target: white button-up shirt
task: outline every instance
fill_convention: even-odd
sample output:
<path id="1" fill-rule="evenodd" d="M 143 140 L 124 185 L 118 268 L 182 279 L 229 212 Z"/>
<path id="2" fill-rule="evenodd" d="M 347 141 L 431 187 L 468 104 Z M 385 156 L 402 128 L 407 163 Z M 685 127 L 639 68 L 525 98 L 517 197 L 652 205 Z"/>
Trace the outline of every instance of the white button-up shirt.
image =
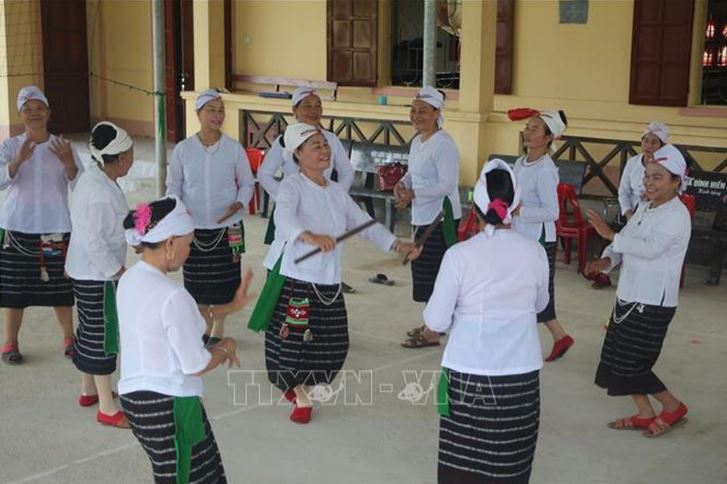
<path id="1" fill-rule="evenodd" d="M 449 134 L 443 130 L 439 130 L 423 143 L 420 135 L 416 136 L 411 144 L 408 162 L 408 171 L 401 181 L 407 188 L 414 190 L 415 197 L 412 201 L 411 215 L 412 219 L 411 223 L 415 226 L 423 226 L 431 224 L 441 210 L 444 198 L 449 196 L 453 209 L 453 215 L 455 219 L 461 218 L 461 208 L 458 185 L 459 181 L 459 154 L 456 144 Z"/>
<path id="2" fill-rule="evenodd" d="M 545 251 L 539 244 L 512 230 L 499 229 L 490 237 L 481 233 L 448 249 L 445 255 L 435 283 L 433 293 L 424 311 L 424 321 L 432 331 L 441 332 L 449 331 L 449 339 L 443 355 L 442 366 L 460 372 L 478 375 L 499 375 L 522 374 L 542 368 L 542 357 L 537 324 L 537 313 L 544 309 L 549 301 L 548 288 L 548 263 Z"/>
<path id="3" fill-rule="evenodd" d="M 254 191 L 254 180 L 247 156 L 239 143 L 223 133 L 218 142 L 211 146 L 204 147 L 196 134 L 175 145 L 172 155 L 167 180 L 167 196 L 174 195 L 181 199 L 192 215 L 197 229 L 214 229 L 228 226 L 241 220 Z M 217 221 L 235 201 L 244 205 L 237 213 L 219 223 Z"/>
<path id="4" fill-rule="evenodd" d="M 651 209 L 651 202 L 640 203 L 635 214 L 607 248 L 601 256 L 611 258 L 610 270 L 620 263 L 622 266 L 617 291 L 618 298 L 627 302 L 634 302 L 667 307 L 676 307 L 678 303 L 679 284 L 682 267 L 691 235 L 691 219 L 687 209 L 677 196 L 656 208 Z"/>
<path id="5" fill-rule="evenodd" d="M 521 191 L 521 208 L 518 215 L 513 220 L 513 229 L 533 240 L 539 241 L 545 230 L 545 242 L 552 242 L 556 241 L 555 223 L 559 216 L 559 209 L 557 189 L 559 183 L 558 168 L 547 153 L 541 158 L 533 163 L 528 163 L 526 156 L 518 158 L 513 169 Z"/>
<path id="6" fill-rule="evenodd" d="M 68 249 L 65 270 L 72 279 L 101 281 L 110 280 L 125 264 L 127 248 L 123 222 L 129 211 L 127 201 L 120 187 L 103 172 L 94 161 L 81 176 L 74 190 L 70 213 L 73 227 Z"/>
<path id="7" fill-rule="evenodd" d="M 172 396 L 202 396 L 203 389 L 202 378 L 193 375 L 205 369 L 211 358 L 210 352 L 204 348 L 202 337 L 206 325 L 192 296 L 180 285 L 149 264 L 139 261 L 123 274 L 119 282 L 117 296 L 120 342 L 120 379 L 118 384 L 119 394 L 125 394 L 137 391 L 150 391 Z"/>
<path id="8" fill-rule="evenodd" d="M 281 183 L 274 178 L 280 170 L 285 177 L 299 172 L 299 168 L 291 154 L 285 151 L 280 142 L 282 136 L 278 136 L 266 154 L 263 162 L 257 173 L 257 177 L 259 182 L 274 201 L 277 200 L 277 194 Z M 326 130 L 321 130 L 331 149 L 331 166 L 325 171 L 325 175 L 329 180 L 335 167 L 337 174 L 337 183 L 348 191 L 353 183 L 354 171 L 347 152 L 340 140 L 334 133 Z"/>
<path id="9" fill-rule="evenodd" d="M 269 269 L 273 268 L 281 253 L 283 253 L 280 274 L 300 280 L 320 284 L 336 284 L 341 282 L 341 257 L 344 243 L 337 244 L 333 251 L 316 255 L 296 264 L 293 260 L 316 248 L 297 239 L 306 230 L 318 235 L 327 235 L 336 238 L 348 230 L 359 226 L 372 219 L 351 199 L 345 189 L 336 182 L 329 181 L 326 187 L 318 185 L 300 173 L 287 176 L 281 183 L 274 216 L 276 229 L 274 241 L 270 248 L 264 261 L 264 266 Z M 385 251 L 389 251 L 397 238 L 380 224 L 376 224 L 357 234 Z"/>
<path id="10" fill-rule="evenodd" d="M 26 133 L 4 140 L 0 148 L 0 189 L 7 190 L 7 197 L 0 211 L 0 227 L 9 230 L 32 234 L 66 233 L 71 231 L 71 223 L 68 205 L 68 192 L 75 184 L 84 169 L 76 149 L 71 147 L 78 171 L 73 181 L 68 178 L 63 165 L 56 155 L 50 151 L 51 140 L 57 137 L 51 135 L 47 142 L 37 144 L 30 158 L 21 165 L 12 179 L 9 173 L 9 164 L 17 155 L 26 139 Z"/>
<path id="11" fill-rule="evenodd" d="M 629 210 L 635 210 L 642 199 L 645 191 L 644 181 L 645 169 L 643 162 L 643 153 L 633 157 L 628 160 L 620 179 L 618 191 L 618 197 L 621 213 L 624 214 Z"/>

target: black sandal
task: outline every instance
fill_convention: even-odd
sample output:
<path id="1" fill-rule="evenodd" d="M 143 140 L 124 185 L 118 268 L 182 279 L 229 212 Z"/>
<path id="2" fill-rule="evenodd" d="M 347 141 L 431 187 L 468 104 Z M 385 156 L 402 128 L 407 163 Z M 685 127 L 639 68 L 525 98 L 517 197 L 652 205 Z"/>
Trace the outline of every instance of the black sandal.
<path id="1" fill-rule="evenodd" d="M 425 338 L 421 332 L 419 335 L 410 338 L 401 343 L 401 347 L 413 349 L 434 346 L 440 346 L 440 341 L 430 341 Z"/>
<path id="2" fill-rule="evenodd" d="M 14 345 L 9 348 L 3 348 L 8 350 L 7 351 L 3 351 L 1 357 L 3 362 L 10 365 L 18 365 L 22 363 L 24 359 L 22 355 L 19 351 L 17 346 Z"/>
<path id="3" fill-rule="evenodd" d="M 392 286 L 394 285 L 394 281 L 388 278 L 385 274 L 379 273 L 369 278 L 368 281 L 372 283 L 385 285 L 388 286 Z"/>
<path id="4" fill-rule="evenodd" d="M 415 337 L 419 335 L 424 331 L 425 327 L 425 324 L 421 326 L 417 327 L 407 331 L 406 335 L 411 338 Z"/>

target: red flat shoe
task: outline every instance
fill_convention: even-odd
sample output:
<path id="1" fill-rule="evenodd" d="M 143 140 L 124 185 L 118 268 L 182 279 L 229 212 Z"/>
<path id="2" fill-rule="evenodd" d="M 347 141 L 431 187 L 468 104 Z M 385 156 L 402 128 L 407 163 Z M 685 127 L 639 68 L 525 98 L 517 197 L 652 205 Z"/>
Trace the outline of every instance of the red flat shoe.
<path id="1" fill-rule="evenodd" d="M 309 423 L 312 417 L 312 407 L 300 407 L 296 404 L 293 409 L 290 415 L 290 420 L 296 423 L 301 424 L 305 424 Z"/>
<path id="2" fill-rule="evenodd" d="M 652 438 L 661 436 L 682 425 L 688 421 L 685 417 L 688 411 L 688 407 L 681 401 L 678 408 L 672 412 L 662 411 L 659 415 L 649 426 L 647 431 L 642 434 L 648 438 Z"/>
<path id="3" fill-rule="evenodd" d="M 96 417 L 97 421 L 101 424 L 118 428 L 129 428 L 128 422 L 123 412 L 118 410 L 114 415 L 108 415 L 103 413 L 99 411 Z"/>
<path id="4" fill-rule="evenodd" d="M 656 417 L 641 417 L 636 415 L 625 418 L 619 419 L 613 422 L 608 423 L 608 428 L 619 430 L 642 430 L 647 429 L 654 421 Z"/>
<path id="5" fill-rule="evenodd" d="M 69 359 L 72 359 L 74 354 L 74 349 L 75 337 L 71 337 L 69 338 L 65 338 L 63 341 L 64 352 L 64 356 Z"/>
<path id="6" fill-rule="evenodd" d="M 551 354 L 544 360 L 547 362 L 552 362 L 562 357 L 574 343 L 574 340 L 571 336 L 567 335 L 566 336 L 555 342 L 552 349 Z"/>
<path id="7" fill-rule="evenodd" d="M 98 403 L 99 399 L 98 395 L 85 395 L 81 394 L 79 397 L 78 404 L 83 407 L 87 407 L 92 406 Z M 111 392 L 114 399 L 118 398 L 118 394 L 115 392 Z"/>
<path id="8" fill-rule="evenodd" d="M 292 403 L 296 403 L 296 395 L 293 389 L 289 389 L 285 391 L 283 395 L 286 400 Z"/>

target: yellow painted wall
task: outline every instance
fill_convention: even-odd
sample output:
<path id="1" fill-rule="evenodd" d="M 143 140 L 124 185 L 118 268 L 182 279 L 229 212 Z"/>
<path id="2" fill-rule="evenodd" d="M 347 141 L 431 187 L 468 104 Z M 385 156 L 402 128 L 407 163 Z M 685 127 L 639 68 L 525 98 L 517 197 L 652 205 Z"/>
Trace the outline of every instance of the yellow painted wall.
<path id="1" fill-rule="evenodd" d="M 236 0 L 233 6 L 233 73 L 240 74 L 318 80 L 325 80 L 327 72 L 326 57 L 326 0 Z"/>
<path id="2" fill-rule="evenodd" d="M 89 69 L 100 76 L 148 91 L 153 90 L 151 14 L 151 2 L 147 0 L 92 0 L 87 3 Z M 93 120 L 110 119 L 118 122 L 134 134 L 153 134 L 153 98 L 145 93 L 92 76 L 90 80 L 90 94 L 91 116 Z"/>
<path id="3" fill-rule="evenodd" d="M 41 53 L 42 47 L 40 16 L 40 3 L 36 0 L 0 0 L 0 139 L 22 131 L 22 125 L 18 116 L 16 104 L 17 94 L 20 88 L 27 85 L 37 85 L 42 89 L 43 85 Z"/>

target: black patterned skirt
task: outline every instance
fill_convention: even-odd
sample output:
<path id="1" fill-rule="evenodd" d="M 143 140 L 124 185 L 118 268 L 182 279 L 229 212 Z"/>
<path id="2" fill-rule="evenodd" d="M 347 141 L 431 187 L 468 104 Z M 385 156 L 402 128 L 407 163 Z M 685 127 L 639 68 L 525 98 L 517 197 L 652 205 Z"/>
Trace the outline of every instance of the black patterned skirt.
<path id="1" fill-rule="evenodd" d="M 447 247 L 444 236 L 443 224 L 439 223 L 425 243 L 420 256 L 411 262 L 411 267 L 413 287 L 413 300 L 416 302 L 427 302 L 431 296 L 433 291 L 435 282 Z M 423 234 L 427 230 L 428 226 L 418 226 L 415 231 L 415 240 L 418 240 Z"/>
<path id="2" fill-rule="evenodd" d="M 546 252 L 549 268 L 549 282 L 548 284 L 549 300 L 548 304 L 544 310 L 537 314 L 537 322 L 541 323 L 556 319 L 555 304 L 554 279 L 555 275 L 555 262 L 557 250 L 557 242 L 543 242 L 542 244 Z"/>
<path id="3" fill-rule="evenodd" d="M 41 259 L 41 235 L 9 231 L 5 233 L 4 241 L 0 246 L 0 307 L 21 308 L 36 306 L 56 307 L 74 305 L 74 299 L 71 279 L 65 276 L 66 248 L 70 239 L 70 233 L 63 233 L 63 247 L 44 251 Z"/>
<path id="4" fill-rule="evenodd" d="M 302 385 L 330 384 L 341 370 L 348 353 L 349 343 L 347 311 L 340 285 L 317 285 L 287 277 L 273 316 L 265 334 L 265 350 L 266 366 L 270 381 L 283 391 Z M 288 304 L 291 297 L 298 299 L 307 298 L 310 305 L 309 321 L 308 326 L 312 339 L 305 341 L 305 332 L 293 329 L 281 336 L 281 329 L 286 321 Z"/>
<path id="5" fill-rule="evenodd" d="M 676 311 L 676 307 L 665 307 L 634 303 L 618 302 L 614 308 L 602 348 L 600 362 L 596 373 L 595 384 L 607 390 L 609 396 L 620 396 L 638 394 L 654 394 L 666 390 L 665 384 L 651 371 L 659 356 L 670 323 Z"/>
<path id="6" fill-rule="evenodd" d="M 106 355 L 104 350 L 105 332 L 104 307 L 104 291 L 105 281 L 73 280 L 73 288 L 77 304 L 78 322 L 74 347 L 73 364 L 82 372 L 94 375 L 108 375 L 114 372 L 116 368 L 116 354 Z"/>
<path id="7" fill-rule="evenodd" d="M 139 391 L 120 395 L 120 402 L 134 435 L 141 445 L 151 462 L 155 484 L 177 484 L 177 453 L 175 445 L 176 428 L 174 414 L 174 405 L 175 397 L 148 391 Z M 202 407 L 202 416 L 204 428 L 204 439 L 192 447 L 189 471 L 189 482 L 203 484 L 223 484 L 227 482 L 221 456 L 204 409 Z"/>
<path id="8" fill-rule="evenodd" d="M 192 244 L 190 254 L 183 267 L 184 286 L 198 304 L 204 305 L 228 304 L 232 299 L 241 282 L 241 262 L 239 257 L 235 258 L 227 236 L 227 228 L 207 230 L 201 229 L 195 230 L 195 240 Z"/>
<path id="9" fill-rule="evenodd" d="M 450 417 L 440 416 L 438 479 L 439 484 L 520 484 L 529 482 L 538 435 L 540 407 L 539 384 L 539 371 L 516 375 L 496 376 L 475 375 L 450 371 L 448 389 Z"/>

